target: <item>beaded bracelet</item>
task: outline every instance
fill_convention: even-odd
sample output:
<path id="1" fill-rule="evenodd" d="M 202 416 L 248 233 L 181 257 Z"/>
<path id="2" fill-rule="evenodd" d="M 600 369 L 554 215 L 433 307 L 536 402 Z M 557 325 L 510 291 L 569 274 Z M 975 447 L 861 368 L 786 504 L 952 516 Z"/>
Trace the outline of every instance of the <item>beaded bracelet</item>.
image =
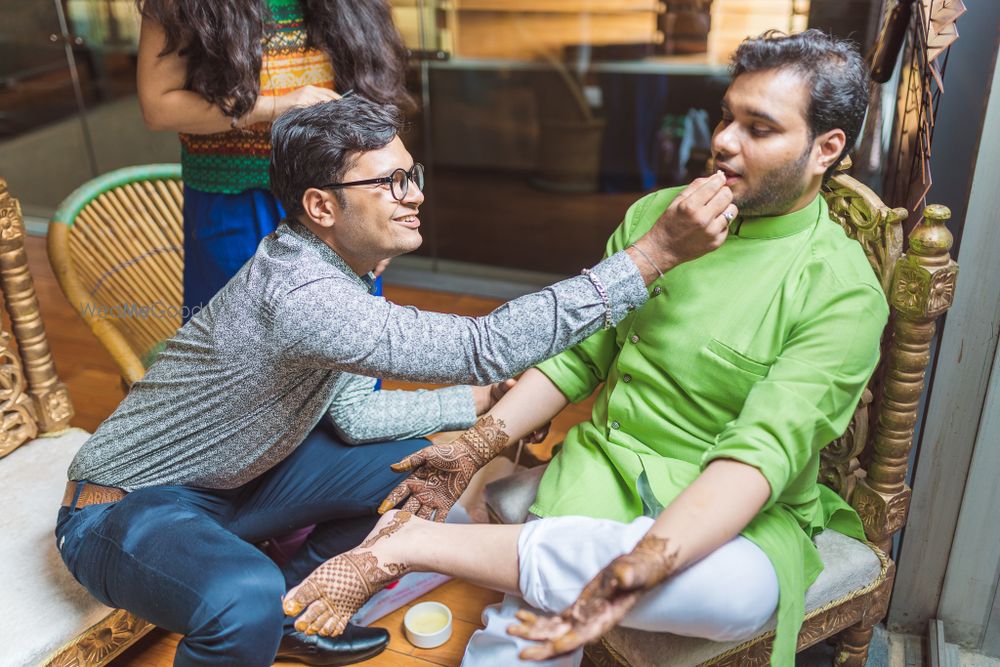
<path id="1" fill-rule="evenodd" d="M 612 319 L 612 312 L 610 300 L 604 287 L 598 276 L 589 269 L 583 269 L 582 274 L 588 278 L 594 286 L 600 296 L 605 308 L 603 328 L 605 330 L 612 328 L 613 324 Z"/>

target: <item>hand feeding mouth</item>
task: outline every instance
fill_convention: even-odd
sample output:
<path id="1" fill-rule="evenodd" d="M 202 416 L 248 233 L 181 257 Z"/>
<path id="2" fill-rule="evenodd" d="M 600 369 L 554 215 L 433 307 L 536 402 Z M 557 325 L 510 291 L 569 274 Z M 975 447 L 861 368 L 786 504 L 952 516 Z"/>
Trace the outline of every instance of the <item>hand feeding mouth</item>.
<path id="1" fill-rule="evenodd" d="M 722 171 L 726 179 L 726 186 L 732 186 L 737 180 L 741 179 L 741 175 L 730 167 L 722 163 L 717 163 L 716 168 Z"/>

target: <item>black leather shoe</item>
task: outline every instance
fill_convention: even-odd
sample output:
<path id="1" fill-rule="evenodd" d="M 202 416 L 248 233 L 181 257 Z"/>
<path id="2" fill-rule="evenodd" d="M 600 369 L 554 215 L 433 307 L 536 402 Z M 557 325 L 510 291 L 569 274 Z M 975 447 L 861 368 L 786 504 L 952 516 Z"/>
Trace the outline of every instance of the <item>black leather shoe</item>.
<path id="1" fill-rule="evenodd" d="M 389 642 L 389 632 L 383 628 L 373 627 L 364 627 L 348 624 L 344 632 L 336 637 L 326 637 L 318 635 L 307 635 L 298 631 L 284 632 L 275 660 L 292 660 L 311 665 L 330 666 L 348 665 L 372 658 L 383 651 Z"/>

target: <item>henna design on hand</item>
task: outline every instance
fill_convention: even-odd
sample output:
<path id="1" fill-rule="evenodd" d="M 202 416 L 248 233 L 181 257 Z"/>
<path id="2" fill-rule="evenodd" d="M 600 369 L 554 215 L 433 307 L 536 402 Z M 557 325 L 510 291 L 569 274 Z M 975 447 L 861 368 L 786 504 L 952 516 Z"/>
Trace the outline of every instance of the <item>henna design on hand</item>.
<path id="1" fill-rule="evenodd" d="M 474 426 L 466 431 L 454 443 L 460 443 L 469 450 L 471 455 L 475 457 L 479 468 L 499 453 L 506 446 L 509 436 L 506 431 L 506 426 L 503 421 L 490 415 L 486 415 L 478 420 Z"/>
<path id="2" fill-rule="evenodd" d="M 504 421 L 487 415 L 451 443 L 431 445 L 417 452 L 392 468 L 397 471 L 412 470 L 411 475 L 393 490 L 380 506 L 379 512 L 387 511 L 409 496 L 403 509 L 414 513 L 421 518 L 429 518 L 436 511 L 435 520 L 443 521 L 448 512 L 467 487 L 473 475 L 505 447 L 509 439 Z"/>
<path id="3" fill-rule="evenodd" d="M 646 534 L 636 545 L 632 551 L 617 558 L 609 567 L 619 590 L 648 590 L 663 581 L 675 571 L 675 566 L 678 556 L 678 550 L 672 547 L 667 539 Z"/>
<path id="4" fill-rule="evenodd" d="M 632 551 L 615 559 L 587 584 L 575 602 L 558 616 L 540 617 L 528 612 L 518 612 L 521 623 L 508 629 L 510 634 L 543 643 L 525 649 L 520 656 L 527 660 L 544 660 L 576 649 L 599 638 L 618 623 L 644 592 L 659 584 L 676 571 L 679 552 L 668 540 L 647 534 L 636 545 Z"/>

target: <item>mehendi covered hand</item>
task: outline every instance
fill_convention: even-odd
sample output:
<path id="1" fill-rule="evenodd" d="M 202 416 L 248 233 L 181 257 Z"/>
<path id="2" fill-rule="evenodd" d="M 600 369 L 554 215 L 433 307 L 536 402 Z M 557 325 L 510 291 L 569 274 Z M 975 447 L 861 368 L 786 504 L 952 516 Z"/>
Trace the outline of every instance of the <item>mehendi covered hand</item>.
<path id="1" fill-rule="evenodd" d="M 443 522 L 451 508 L 468 485 L 473 475 L 505 447 L 509 439 L 504 422 L 489 416 L 478 419 L 477 423 L 452 442 L 445 444 L 433 444 L 420 450 L 391 466 L 395 472 L 413 471 L 411 475 L 397 486 L 380 505 L 379 512 L 384 513 L 406 500 L 402 509 L 412 512 L 422 518 Z"/>
<path id="2" fill-rule="evenodd" d="M 518 612 L 517 617 L 522 622 L 507 629 L 510 634 L 541 643 L 522 650 L 520 658 L 527 660 L 543 660 L 572 651 L 597 640 L 619 622 L 637 601 L 642 593 L 659 584 L 674 572 L 677 559 L 677 550 L 667 540 L 646 534 L 631 552 L 618 557 L 594 577 L 584 588 L 577 600 L 567 609 L 557 616 L 541 617 L 526 611 Z"/>

